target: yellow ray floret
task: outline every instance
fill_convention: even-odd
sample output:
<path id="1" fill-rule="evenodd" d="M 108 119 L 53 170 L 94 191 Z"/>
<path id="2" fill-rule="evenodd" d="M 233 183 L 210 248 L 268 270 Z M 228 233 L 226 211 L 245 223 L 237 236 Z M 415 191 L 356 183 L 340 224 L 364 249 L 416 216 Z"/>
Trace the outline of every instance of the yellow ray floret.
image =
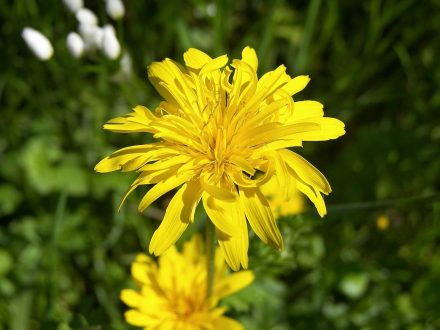
<path id="1" fill-rule="evenodd" d="M 123 200 L 136 188 L 143 185 L 153 185 L 143 198 L 139 206 L 140 212 L 167 192 L 178 189 L 167 209 L 163 220 L 150 243 L 150 252 L 159 255 L 173 245 L 190 223 L 194 221 L 194 211 L 200 200 L 216 228 L 220 246 L 228 264 L 235 270 L 248 265 L 248 223 L 260 239 L 278 249 L 283 247 L 282 239 L 266 197 L 262 191 L 262 186 L 270 180 L 276 180 L 284 199 L 291 200 L 294 186 L 314 203 L 321 217 L 327 213 L 322 194 L 328 194 L 332 191 L 327 180 L 313 165 L 289 148 L 301 146 L 304 141 L 322 141 L 337 138 L 345 133 L 344 124 L 339 119 L 324 117 L 323 105 L 315 101 L 294 101 L 292 96 L 304 89 L 310 80 L 308 76 L 289 77 L 283 65 L 257 78 L 258 60 L 254 50 L 247 46 L 243 51 L 241 59 L 234 59 L 228 67 L 228 59 L 226 55 L 213 58 L 197 49 L 189 49 L 184 55 L 185 67 L 169 59 L 151 64 L 148 69 L 148 77 L 164 100 L 153 112 L 142 106 L 137 106 L 128 115 L 113 119 L 104 125 L 105 129 L 120 133 L 143 132 L 154 135 L 155 143 L 124 148 L 103 159 L 94 169 L 99 172 L 122 171 L 137 171 L 139 175 L 129 188 Z"/>
<path id="2" fill-rule="evenodd" d="M 126 320 L 129 324 L 147 329 L 185 329 L 200 330 L 204 329 L 219 330 L 243 330 L 244 328 L 240 323 L 224 315 L 226 309 L 218 306 L 220 300 L 247 286 L 253 281 L 254 277 L 251 271 L 242 271 L 231 274 L 227 274 L 227 267 L 221 253 L 216 253 L 215 263 L 214 284 L 211 296 L 207 299 L 207 278 L 206 257 L 201 251 L 203 247 L 199 236 L 195 235 L 184 247 L 180 254 L 173 245 L 170 249 L 159 257 L 158 264 L 145 254 L 139 254 L 132 265 L 131 272 L 139 290 L 126 289 L 121 292 L 121 300 L 131 308 L 125 315 Z"/>

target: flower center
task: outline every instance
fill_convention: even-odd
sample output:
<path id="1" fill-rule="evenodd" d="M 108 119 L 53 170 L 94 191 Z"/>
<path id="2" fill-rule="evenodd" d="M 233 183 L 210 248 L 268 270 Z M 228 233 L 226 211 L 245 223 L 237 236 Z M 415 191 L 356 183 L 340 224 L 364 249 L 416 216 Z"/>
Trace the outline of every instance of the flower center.
<path id="1" fill-rule="evenodd" d="M 173 298 L 169 300 L 170 305 L 170 309 L 176 318 L 188 324 L 197 325 L 200 321 L 198 316 L 202 312 L 206 310 L 206 302 L 204 298 L 200 300 L 201 296 L 198 296 L 197 292 L 193 292 L 194 296 L 189 296 L 186 294 L 181 292 L 175 295 Z"/>

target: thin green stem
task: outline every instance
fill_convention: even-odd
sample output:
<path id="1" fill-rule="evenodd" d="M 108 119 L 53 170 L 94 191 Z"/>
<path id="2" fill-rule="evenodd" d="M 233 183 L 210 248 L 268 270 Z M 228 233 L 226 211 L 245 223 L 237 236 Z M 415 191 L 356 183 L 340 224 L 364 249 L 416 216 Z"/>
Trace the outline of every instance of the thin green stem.
<path id="1" fill-rule="evenodd" d="M 402 198 L 374 201 L 360 202 L 350 203 L 335 205 L 330 205 L 328 208 L 329 212 L 334 213 L 347 212 L 354 211 L 371 209 L 387 207 L 394 206 L 398 206 L 422 202 L 439 201 L 440 199 L 440 194 L 433 194 L 431 195 L 425 195 Z"/>
<path id="2" fill-rule="evenodd" d="M 205 239 L 206 239 L 205 245 L 206 253 L 207 280 L 207 298 L 209 298 L 212 294 L 214 284 L 215 264 L 215 229 L 213 224 L 208 220 L 206 222 L 206 235 Z"/>
<path id="3" fill-rule="evenodd" d="M 58 199 L 55 216 L 54 224 L 52 233 L 52 237 L 51 239 L 54 246 L 57 244 L 58 237 L 62 226 L 62 222 L 64 217 L 64 212 L 66 207 L 67 197 L 67 192 L 63 190 L 60 194 Z"/>
<path id="4" fill-rule="evenodd" d="M 297 68 L 296 68 L 298 72 L 304 72 L 308 64 L 308 60 L 310 56 L 310 46 L 313 35 L 318 18 L 319 11 L 321 4 L 322 0 L 312 0 L 309 4 L 306 21 L 301 43 L 298 53 L 296 61 Z"/>
<path id="5" fill-rule="evenodd" d="M 66 208 L 67 198 L 67 194 L 65 191 L 61 191 L 59 196 L 55 213 L 54 222 L 52 229 L 51 239 L 50 243 L 47 248 L 47 255 L 49 259 L 49 265 L 50 269 L 48 277 L 48 289 L 47 316 L 53 316 L 54 305 L 57 294 L 58 289 L 56 285 L 57 281 L 55 280 L 57 276 L 58 250 L 57 246 L 58 242 L 59 234 L 61 230 L 64 217 L 64 213 Z"/>

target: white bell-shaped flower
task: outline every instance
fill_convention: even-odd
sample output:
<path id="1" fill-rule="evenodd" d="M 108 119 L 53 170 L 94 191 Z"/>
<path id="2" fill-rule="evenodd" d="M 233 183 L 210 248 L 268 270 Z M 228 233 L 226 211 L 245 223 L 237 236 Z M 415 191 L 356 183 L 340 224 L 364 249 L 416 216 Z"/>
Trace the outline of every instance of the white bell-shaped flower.
<path id="1" fill-rule="evenodd" d="M 48 39 L 40 32 L 34 29 L 29 27 L 25 27 L 22 31 L 22 37 L 30 49 L 37 58 L 44 61 L 49 60 L 53 55 L 54 51 L 52 45 Z"/>
<path id="2" fill-rule="evenodd" d="M 73 13 L 75 13 L 82 8 L 83 8 L 83 0 L 63 0 L 64 5 L 68 8 L 68 10 L 72 12 Z"/>
<path id="3" fill-rule="evenodd" d="M 77 58 L 81 57 L 84 51 L 85 45 L 84 41 L 83 40 L 79 34 L 75 32 L 72 32 L 68 34 L 67 39 L 67 46 L 69 51 L 73 57 Z"/>
<path id="4" fill-rule="evenodd" d="M 101 49 L 104 55 L 110 59 L 114 60 L 115 59 L 119 56 L 121 51 L 121 47 L 116 35 L 114 28 L 110 25 L 106 25 L 103 29 L 103 35 L 102 40 Z"/>
<path id="5" fill-rule="evenodd" d="M 106 0 L 106 10 L 108 15 L 112 18 L 116 20 L 120 19 L 124 16 L 125 12 L 124 4 L 123 4 L 122 0 Z"/>
<path id="6" fill-rule="evenodd" d="M 94 12 L 87 8 L 80 8 L 76 13 L 76 18 L 80 24 L 91 25 L 97 25 L 98 21 L 97 17 Z"/>

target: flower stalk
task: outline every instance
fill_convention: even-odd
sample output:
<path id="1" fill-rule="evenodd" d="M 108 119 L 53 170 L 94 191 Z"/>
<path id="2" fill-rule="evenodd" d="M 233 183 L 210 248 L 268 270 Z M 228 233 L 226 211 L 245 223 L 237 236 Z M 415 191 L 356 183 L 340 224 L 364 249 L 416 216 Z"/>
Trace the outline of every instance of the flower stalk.
<path id="1" fill-rule="evenodd" d="M 215 252 L 216 248 L 215 231 L 214 225 L 210 221 L 206 221 L 206 238 L 205 236 L 206 241 L 205 245 L 206 253 L 207 280 L 207 300 L 211 297 L 213 289 L 214 284 L 215 266 Z"/>

